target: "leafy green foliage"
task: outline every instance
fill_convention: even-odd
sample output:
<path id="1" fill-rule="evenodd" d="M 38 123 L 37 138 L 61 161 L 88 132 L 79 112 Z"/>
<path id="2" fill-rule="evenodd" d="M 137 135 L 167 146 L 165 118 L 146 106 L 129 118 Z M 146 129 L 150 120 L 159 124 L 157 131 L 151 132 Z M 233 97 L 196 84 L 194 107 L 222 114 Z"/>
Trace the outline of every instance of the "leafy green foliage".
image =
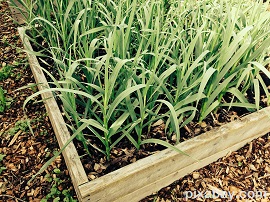
<path id="1" fill-rule="evenodd" d="M 5 169 L 6 171 L 6 167 L 0 166 L 0 175 Z"/>
<path id="2" fill-rule="evenodd" d="M 2 154 L 0 154 L 0 162 L 3 161 L 3 160 L 6 155 Z"/>
<path id="3" fill-rule="evenodd" d="M 6 171 L 6 167 L 2 166 L 1 163 L 6 155 L 0 153 L 0 175 L 5 169 Z"/>
<path id="4" fill-rule="evenodd" d="M 19 131 L 20 131 L 20 130 L 24 132 L 28 131 L 29 127 L 29 123 L 28 125 L 29 120 L 27 119 L 23 120 L 20 120 L 16 122 L 14 127 L 10 128 L 7 132 L 8 134 L 13 136 L 14 135 Z"/>
<path id="5" fill-rule="evenodd" d="M 1 86 L 0 87 L 0 113 L 3 113 L 5 110 L 10 108 L 14 100 L 13 101 L 12 97 L 8 96 L 6 96 L 6 90 L 3 90 Z"/>
<path id="6" fill-rule="evenodd" d="M 160 119 L 166 121 L 166 130 L 169 138 L 175 133 L 177 138 L 176 143 L 180 141 L 180 128 L 184 126 L 193 120 L 201 121 L 220 107 L 242 106 L 251 111 L 260 109 L 259 100 L 262 90 L 267 97 L 269 105 L 269 92 L 260 74 L 262 73 L 269 77 L 269 72 L 265 68 L 265 57 L 270 44 L 270 13 L 266 10 L 268 5 L 256 1 L 218 0 L 190 1 L 132 0 L 70 1 L 65 0 L 55 1 L 37 1 L 32 4 L 23 3 L 29 12 L 28 27 L 32 29 L 31 37 L 27 36 L 41 51 L 35 54 L 46 56 L 54 61 L 53 67 L 58 74 L 59 80 L 48 71 L 44 70 L 51 79 L 53 88 L 38 92 L 28 98 L 25 104 L 40 93 L 51 91 L 55 92 L 62 101 L 65 115 L 69 121 L 69 127 L 78 140 L 82 142 L 86 152 L 90 155 L 90 146 L 101 152 L 109 159 L 111 149 L 119 143 L 123 138 L 127 138 L 137 148 L 149 142 L 168 145 L 160 140 L 150 139 L 144 139 L 144 134 L 149 132 L 151 124 Z M 250 90 L 255 96 L 255 103 L 249 103 L 245 95 Z M 40 38 L 49 45 L 45 48 L 36 38 Z M 89 137 L 97 139 L 101 146 L 92 143 Z M 43 29 L 36 28 L 38 23 Z"/>
<path id="7" fill-rule="evenodd" d="M 0 69 L 0 81 L 2 81 L 6 79 L 11 76 L 13 68 L 11 67 L 13 66 L 7 65 L 1 68 Z"/>
<path id="8" fill-rule="evenodd" d="M 3 89 L 0 87 L 0 113 L 4 112 L 4 111 L 6 107 L 6 100 Z"/>
<path id="9" fill-rule="evenodd" d="M 58 202 L 62 201 L 65 202 L 77 202 L 77 200 L 73 199 L 73 198 L 69 190 L 67 189 L 59 190 L 59 188 L 63 182 L 57 175 L 54 179 L 50 174 L 46 174 L 45 177 L 46 178 L 48 182 L 52 183 L 52 186 L 49 193 L 46 196 L 46 197 L 41 200 L 41 202 L 45 202 L 49 201 Z M 58 169 L 54 169 L 54 173 L 56 174 L 60 174 L 62 172 Z"/>

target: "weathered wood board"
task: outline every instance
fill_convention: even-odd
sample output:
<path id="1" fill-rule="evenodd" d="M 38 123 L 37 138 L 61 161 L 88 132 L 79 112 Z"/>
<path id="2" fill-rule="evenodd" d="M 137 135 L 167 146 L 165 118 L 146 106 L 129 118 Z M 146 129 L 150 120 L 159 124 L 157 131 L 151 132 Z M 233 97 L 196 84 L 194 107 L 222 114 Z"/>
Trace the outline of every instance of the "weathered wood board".
<path id="1" fill-rule="evenodd" d="M 211 163 L 224 156 L 229 152 L 237 150 L 252 140 L 270 132 L 270 106 L 259 111 L 246 116 L 241 119 L 225 125 L 179 144 L 178 148 L 191 156 L 191 157 L 178 153 L 169 149 L 160 152 L 129 165 L 92 181 L 88 181 L 87 177 L 74 145 L 72 143 L 64 150 L 63 154 L 73 182 L 77 194 L 80 201 L 106 202 L 119 201 L 128 202 L 137 201 L 166 186 L 197 169 L 201 168 Z M 51 93 L 44 93 L 42 96 L 52 124 L 60 146 L 61 148 L 70 137 L 64 121 L 56 102 Z M 28 55 L 31 67 L 36 81 L 39 85 L 40 90 L 48 87 L 48 84 L 36 57 L 32 55 Z M 29 42 L 24 36 L 24 28 L 19 28 L 20 35 L 27 49 L 31 46 Z"/>
<path id="2" fill-rule="evenodd" d="M 9 5 L 9 7 L 11 11 L 12 19 L 13 17 L 14 21 L 20 25 L 24 24 L 26 21 L 27 12 L 26 12 L 24 8 L 17 0 L 13 0 L 13 4 L 11 1 L 7 1 Z"/>
<path id="3" fill-rule="evenodd" d="M 230 123 L 179 144 L 177 147 L 191 156 L 191 157 L 178 153 L 169 149 L 165 150 L 120 169 L 107 175 L 85 184 L 79 187 L 84 201 L 137 201 L 150 194 L 168 185 L 191 172 L 207 165 L 226 155 L 229 151 L 235 151 L 254 139 L 263 135 L 270 131 L 270 109 L 269 107 L 257 112 L 253 113 L 245 117 L 241 120 Z"/>

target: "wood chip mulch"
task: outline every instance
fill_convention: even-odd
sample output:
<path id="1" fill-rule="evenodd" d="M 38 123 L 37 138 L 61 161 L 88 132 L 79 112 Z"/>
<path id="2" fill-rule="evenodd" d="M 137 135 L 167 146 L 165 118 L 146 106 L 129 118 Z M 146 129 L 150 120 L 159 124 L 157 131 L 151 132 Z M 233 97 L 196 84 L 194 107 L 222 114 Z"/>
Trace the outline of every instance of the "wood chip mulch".
<path id="1" fill-rule="evenodd" d="M 269 134 L 261 138 L 259 138 L 253 141 L 239 150 L 231 153 L 215 162 L 201 169 L 196 171 L 165 188 L 164 188 L 157 193 L 142 200 L 140 202 L 153 201 L 220 201 L 257 201 L 266 202 L 270 201 L 270 138 Z M 230 199 L 229 193 L 234 196 Z M 212 194 L 213 198 L 210 198 Z"/>
<path id="2" fill-rule="evenodd" d="M 77 199 L 66 167 L 65 163 L 61 156 L 42 174 L 29 184 L 27 182 L 53 154 L 58 148 L 56 139 L 42 103 L 36 103 L 33 101 L 27 105 L 25 112 L 22 108 L 24 100 L 36 90 L 35 88 L 29 89 L 15 90 L 30 83 L 35 83 L 29 68 L 25 54 L 20 49 L 22 45 L 17 32 L 16 26 L 10 16 L 10 12 L 6 1 L 0 0 L 0 69 L 8 65 L 13 68 L 12 73 L 7 79 L 0 81 L 0 85 L 3 89 L 10 106 L 2 113 L 0 113 L 0 202 L 23 201 L 41 201 L 41 199 L 50 196 L 49 201 L 63 201 L 66 196 L 61 192 L 67 189 L 69 194 L 73 199 Z M 142 200 L 142 202 L 155 201 L 159 202 L 180 201 L 258 201 L 265 202 L 270 201 L 270 134 L 266 135 L 251 142 L 236 152 L 232 152 L 225 157 L 201 169 L 197 170 L 150 196 Z M 29 120 L 32 131 L 27 126 L 27 120 Z"/>
<path id="3" fill-rule="evenodd" d="M 58 144 L 49 121 L 44 107 L 41 102 L 28 104 L 25 111 L 22 107 L 24 100 L 36 90 L 35 87 L 14 91 L 19 88 L 35 82 L 28 64 L 26 56 L 21 50 L 22 46 L 17 30 L 17 26 L 15 25 L 10 17 L 10 11 L 6 2 L 0 0 L 0 70 L 8 66 L 12 68 L 9 77 L 0 82 L 0 86 L 4 91 L 6 99 L 9 103 L 4 112 L 0 114 L 0 202 L 23 201 L 38 201 L 50 194 L 49 201 L 59 197 L 59 201 L 63 201 L 67 193 L 76 198 L 68 172 L 64 162 L 61 156 L 41 175 L 37 177 L 30 184 L 26 184 L 31 178 L 53 154 L 54 151 L 58 150 Z M 32 133 L 27 124 L 28 119 L 31 125 Z M 61 193 L 65 189 L 65 195 Z"/>

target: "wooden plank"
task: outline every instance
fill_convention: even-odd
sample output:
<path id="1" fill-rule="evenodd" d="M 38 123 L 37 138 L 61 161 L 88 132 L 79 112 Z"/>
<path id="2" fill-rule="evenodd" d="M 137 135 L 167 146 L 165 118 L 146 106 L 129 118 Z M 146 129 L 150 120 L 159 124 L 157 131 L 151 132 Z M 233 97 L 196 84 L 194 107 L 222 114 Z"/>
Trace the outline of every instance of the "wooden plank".
<path id="1" fill-rule="evenodd" d="M 23 14 L 19 13 L 14 13 L 13 12 L 12 17 L 15 23 L 20 24 L 18 25 L 22 25 L 26 23 L 26 20 Z"/>
<path id="2" fill-rule="evenodd" d="M 137 201 L 166 186 L 178 179 L 193 171 L 211 163 L 224 156 L 227 152 L 237 150 L 252 140 L 265 134 L 270 131 L 270 107 L 268 107 L 245 117 L 241 120 L 230 123 L 179 144 L 177 147 L 192 156 L 193 158 L 178 153 L 169 149 L 165 150 L 127 166 L 106 175 L 95 180 L 79 186 L 82 198 L 82 201 L 130 201 Z M 195 158 L 201 161 L 193 160 Z"/>
<path id="3" fill-rule="evenodd" d="M 7 1 L 9 5 L 9 7 L 11 11 L 12 19 L 13 17 L 14 21 L 20 25 L 24 24 L 26 21 L 27 12 L 26 12 L 24 7 L 16 0 L 12 0 L 14 1 L 14 5 L 11 1 Z"/>
<path id="4" fill-rule="evenodd" d="M 41 94 L 43 100 L 49 117 L 55 133 L 60 147 L 61 149 L 65 143 L 70 139 L 70 135 L 60 111 L 58 106 L 51 92 L 48 92 Z M 89 181 L 83 167 L 76 149 L 72 141 L 66 148 L 63 152 L 63 155 L 70 175 L 79 200 L 80 200 L 80 193 L 78 189 L 78 186 Z M 27 54 L 29 59 L 30 66 L 37 84 L 39 84 L 38 86 L 39 90 L 47 89 L 49 86 L 41 68 L 37 59 L 33 54 Z M 25 28 L 18 28 L 18 31 L 22 40 L 24 44 L 25 49 L 28 50 L 33 51 L 33 50 L 28 39 L 24 37 Z"/>

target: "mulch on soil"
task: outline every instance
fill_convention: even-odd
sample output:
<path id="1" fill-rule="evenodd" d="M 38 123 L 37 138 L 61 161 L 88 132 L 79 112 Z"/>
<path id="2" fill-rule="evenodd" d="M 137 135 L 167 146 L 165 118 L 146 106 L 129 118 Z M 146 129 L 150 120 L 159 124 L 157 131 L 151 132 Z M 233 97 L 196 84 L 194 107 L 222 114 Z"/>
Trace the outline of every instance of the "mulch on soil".
<path id="1" fill-rule="evenodd" d="M 69 190 L 71 195 L 76 198 L 64 161 L 60 156 L 42 175 L 37 177 L 30 185 L 26 183 L 54 153 L 52 152 L 58 149 L 57 141 L 53 132 L 44 108 L 42 104 L 33 102 L 27 105 L 26 113 L 22 108 L 22 105 L 27 96 L 31 95 L 36 89 L 26 89 L 13 91 L 30 83 L 35 83 L 27 63 L 26 56 L 19 50 L 22 46 L 16 28 L 11 18 L 7 3 L 0 0 L 0 68 L 9 65 L 13 67 L 13 71 L 10 77 L 0 82 L 0 86 L 6 91 L 5 95 L 10 101 L 10 108 L 0 115 L 0 160 L 2 155 L 5 155 L 0 163 L 0 201 L 39 201 L 51 193 L 51 189 L 56 183 L 52 178 L 56 179 L 59 178 L 64 182 L 57 184 L 57 189 L 61 191 L 65 189 Z M 228 201 L 228 198 L 206 199 L 209 195 L 209 191 L 213 190 L 217 193 L 223 193 L 220 191 L 225 191 L 236 194 L 244 191 L 249 194 L 246 198 L 253 195 L 248 191 L 262 191 L 265 196 L 249 197 L 250 201 L 270 201 L 270 136 L 268 134 L 263 137 L 255 140 L 241 149 L 197 171 L 195 171 L 167 187 L 162 189 L 156 193 L 142 200 L 142 202 L 153 201 Z M 88 158 L 83 159 L 84 164 L 90 180 L 102 175 L 102 172 L 108 172 L 104 159 L 98 157 L 97 160 L 90 162 Z M 133 155 L 134 151 L 122 149 L 114 151 L 113 164 L 125 164 L 137 160 Z M 206 126 L 194 127 L 194 132 L 189 133 L 192 135 L 202 132 L 201 130 L 209 130 L 209 125 Z M 22 126 L 27 122 L 24 120 L 30 120 L 33 133 L 27 128 Z M 160 135 L 162 131 L 161 123 L 152 131 L 157 130 L 155 135 Z M 197 194 L 197 198 L 191 198 L 191 192 Z M 233 201 L 245 201 L 244 195 L 242 200 L 233 198 Z M 60 194 L 53 197 L 59 196 L 61 202 L 64 196 Z M 233 117 L 239 118 L 231 113 L 227 118 Z M 186 133 L 191 128 L 186 128 Z M 185 198 L 187 193 L 190 194 Z M 48 178 L 48 174 L 52 177 Z"/>
<path id="2" fill-rule="evenodd" d="M 71 195 L 74 195 L 73 188 L 64 162 L 60 156 L 44 173 L 29 184 L 27 182 L 42 166 L 53 154 L 53 151 L 58 150 L 58 145 L 44 107 L 41 103 L 34 103 L 28 104 L 25 112 L 22 108 L 23 103 L 26 98 L 32 94 L 34 89 L 14 90 L 35 82 L 28 65 L 26 55 L 21 51 L 22 45 L 17 32 L 17 27 L 11 18 L 7 3 L 0 1 L 0 70 L 5 67 L 10 66 L 11 70 L 9 77 L 0 82 L 0 85 L 5 92 L 6 99 L 10 102 L 10 106 L 2 113 L 0 113 L 0 156 L 3 160 L 0 159 L 0 201 L 6 202 L 17 201 L 39 201 L 50 193 L 53 185 L 57 184 L 59 190 L 70 190 Z M 32 133 L 27 125 L 27 120 L 31 122 Z M 58 183 L 51 178 L 63 180 L 64 182 Z M 59 194 L 54 197 L 60 197 L 61 202 L 64 196 Z"/>
<path id="3" fill-rule="evenodd" d="M 213 163 L 183 178 L 167 187 L 162 189 L 157 193 L 142 200 L 140 202 L 153 201 L 151 200 L 160 201 L 230 201 L 228 196 L 220 197 L 215 199 L 207 198 L 212 191 L 221 195 L 226 191 L 226 193 L 234 193 L 234 197 L 232 201 L 251 201 L 258 201 L 265 202 L 270 201 L 270 144 L 270 135 L 265 136 L 257 139 L 235 152 L 233 152 Z M 203 194 L 203 197 L 194 198 L 194 191 L 198 197 L 199 192 Z M 259 190 L 263 193 L 262 197 L 259 196 Z M 253 193 L 258 195 L 253 197 Z M 191 191 L 193 195 L 192 197 Z"/>

